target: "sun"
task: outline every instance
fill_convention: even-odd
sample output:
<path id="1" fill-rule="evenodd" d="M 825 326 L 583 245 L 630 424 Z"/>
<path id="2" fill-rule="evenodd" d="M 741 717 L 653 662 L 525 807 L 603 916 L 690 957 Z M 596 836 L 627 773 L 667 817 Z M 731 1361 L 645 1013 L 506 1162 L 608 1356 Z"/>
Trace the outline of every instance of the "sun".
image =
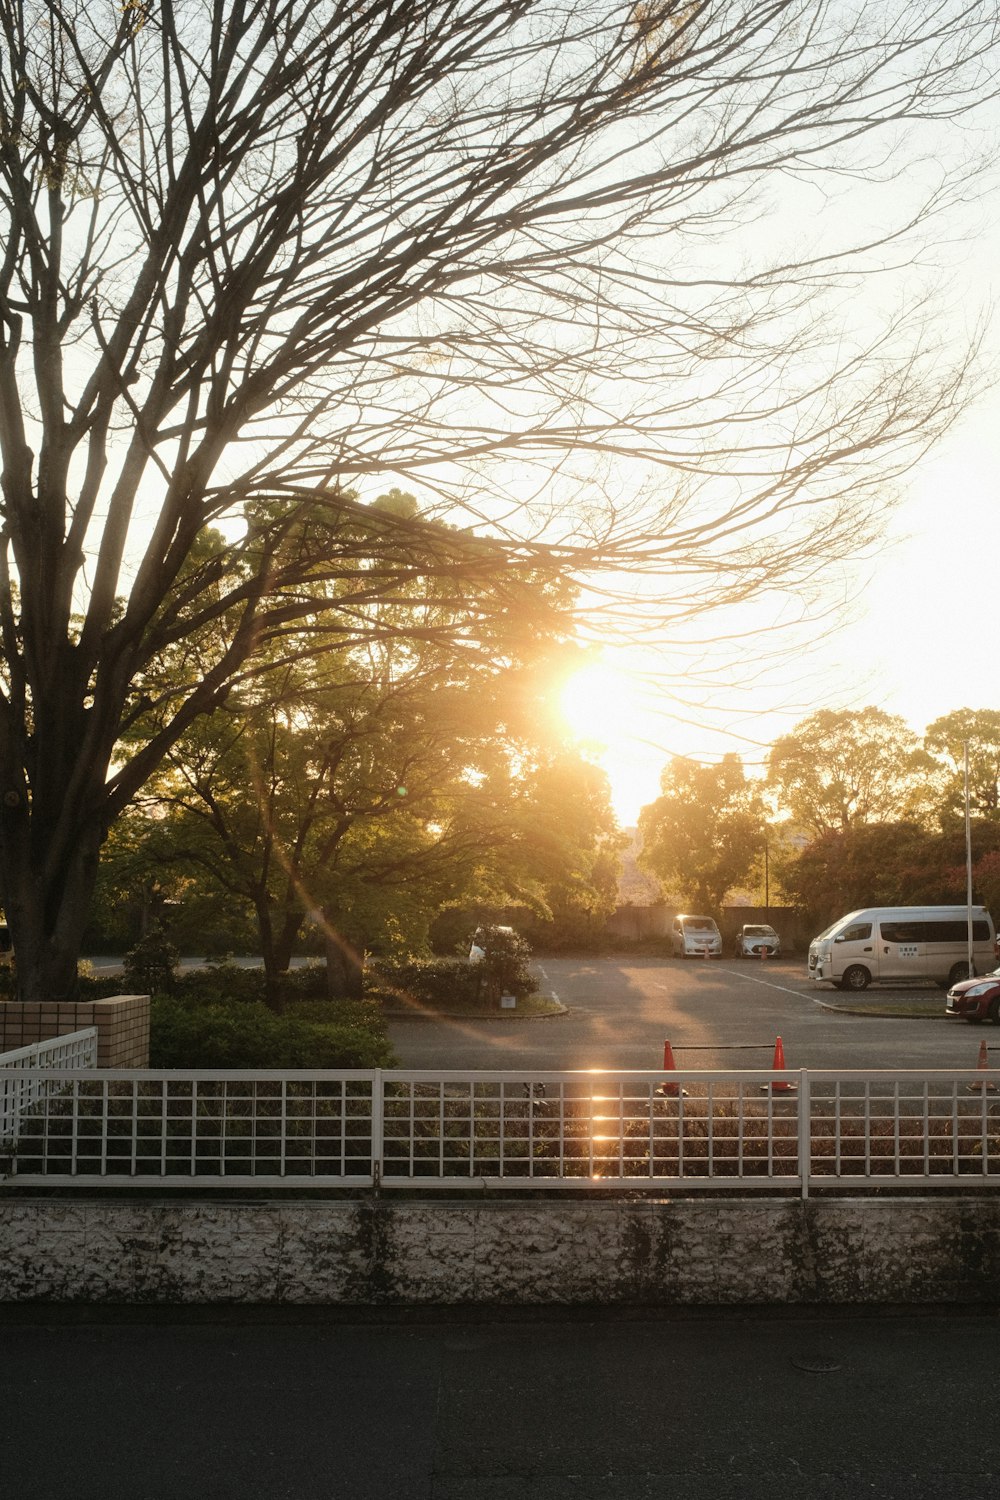
<path id="1" fill-rule="evenodd" d="M 612 808 L 622 828 L 634 827 L 642 807 L 656 798 L 666 753 L 659 745 L 659 726 L 646 677 L 603 658 L 580 669 L 567 680 L 559 696 L 560 712 L 567 729 L 607 775 Z"/>
<path id="2" fill-rule="evenodd" d="M 617 671 L 605 663 L 594 663 L 579 670 L 568 679 L 560 695 L 560 711 L 572 735 L 605 748 L 619 745 L 636 735 L 640 716 L 635 687 L 627 672 Z"/>

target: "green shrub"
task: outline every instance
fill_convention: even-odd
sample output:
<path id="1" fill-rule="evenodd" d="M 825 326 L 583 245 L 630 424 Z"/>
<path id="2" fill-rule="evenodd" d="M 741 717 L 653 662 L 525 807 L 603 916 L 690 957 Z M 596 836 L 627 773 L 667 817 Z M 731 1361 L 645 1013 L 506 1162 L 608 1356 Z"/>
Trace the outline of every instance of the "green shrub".
<path id="1" fill-rule="evenodd" d="M 409 1000 L 433 1007 L 475 1003 L 479 995 L 481 980 L 476 966 L 463 959 L 456 958 L 406 959 L 383 958 L 374 962 L 365 973 L 365 994 L 370 997 L 376 995 L 395 1002 Z"/>
<path id="2" fill-rule="evenodd" d="M 125 992 L 151 994 L 169 992 L 173 989 L 180 955 L 175 945 L 167 939 L 161 927 L 155 925 L 125 955 L 123 966 L 123 979 Z"/>
<path id="3" fill-rule="evenodd" d="M 172 992 L 183 998 L 196 999 L 204 1003 L 254 1002 L 263 1001 L 265 994 L 265 976 L 261 967 L 251 968 L 224 959 L 197 969 L 187 970 L 175 978 Z M 282 977 L 281 992 L 283 1003 L 294 1003 L 300 999 L 323 999 L 326 995 L 326 970 L 324 964 L 309 964 L 302 968 L 292 970 Z"/>
<path id="4" fill-rule="evenodd" d="M 205 1001 L 188 997 L 158 995 L 152 1000 L 151 1017 L 150 1066 L 168 1068 L 363 1068 L 393 1066 L 394 1059 L 379 1008 L 368 1003 L 327 1005 L 311 1001 L 291 1006 L 289 1013 L 278 1017 L 260 1002 L 245 999 Z"/>
<path id="5" fill-rule="evenodd" d="M 316 1000 L 329 1002 L 327 970 L 325 962 L 309 962 L 298 968 L 289 970 L 283 981 L 283 993 L 288 1000 Z M 335 1003 L 339 1007 L 343 1002 L 338 999 Z"/>
<path id="6" fill-rule="evenodd" d="M 80 975 L 79 980 L 79 996 L 82 1001 L 91 1001 L 106 998 L 124 993 L 126 988 L 124 979 L 120 976 L 100 976 Z M 148 991 L 139 991 L 140 994 Z"/>
<path id="7" fill-rule="evenodd" d="M 262 969 L 244 967 L 228 960 L 185 971 L 176 978 L 173 991 L 180 998 L 205 1004 L 250 1004 L 263 1002 L 265 991 L 265 977 Z"/>
<path id="8" fill-rule="evenodd" d="M 476 941 L 483 951 L 483 958 L 473 968 L 479 968 L 483 992 L 490 1000 L 498 1000 L 502 994 L 513 994 L 521 999 L 537 990 L 537 984 L 529 969 L 531 950 L 526 941 L 508 927 L 495 925 L 487 925 L 477 930 Z"/>

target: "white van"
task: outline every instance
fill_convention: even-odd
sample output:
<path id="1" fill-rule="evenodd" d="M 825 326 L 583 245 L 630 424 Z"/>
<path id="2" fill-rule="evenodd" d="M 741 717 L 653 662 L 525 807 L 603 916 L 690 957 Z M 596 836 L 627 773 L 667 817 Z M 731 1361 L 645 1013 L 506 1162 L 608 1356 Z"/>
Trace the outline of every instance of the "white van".
<path id="1" fill-rule="evenodd" d="M 671 931 L 671 950 L 674 957 L 709 956 L 722 957 L 722 937 L 715 920 L 711 917 L 678 913 L 673 920 Z"/>
<path id="2" fill-rule="evenodd" d="M 965 905 L 860 909 L 840 918 L 809 944 L 808 973 L 815 982 L 830 982 L 843 989 L 862 991 L 873 981 L 899 982 L 932 980 L 945 988 L 968 976 L 968 909 Z M 995 967 L 993 919 L 983 906 L 972 907 L 973 973 L 982 974 Z"/>

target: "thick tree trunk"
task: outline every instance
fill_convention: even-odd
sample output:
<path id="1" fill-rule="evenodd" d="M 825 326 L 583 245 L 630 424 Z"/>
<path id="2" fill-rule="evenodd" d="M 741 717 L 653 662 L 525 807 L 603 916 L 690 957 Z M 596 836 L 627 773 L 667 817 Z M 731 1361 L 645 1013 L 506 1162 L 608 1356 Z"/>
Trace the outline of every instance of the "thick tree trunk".
<path id="1" fill-rule="evenodd" d="M 72 1000 L 78 991 L 78 961 L 83 934 L 89 919 L 103 832 L 96 817 L 82 820 L 59 862 L 45 862 L 23 810 L 5 803 L 0 818 L 0 867 L 3 884 L 3 903 L 13 942 L 18 998 L 25 1001 Z"/>
<path id="2" fill-rule="evenodd" d="M 293 950 L 305 918 L 304 911 L 288 910 L 284 912 L 280 930 L 276 932 L 272 918 L 272 901 L 267 891 L 263 890 L 254 903 L 257 915 L 265 977 L 265 1002 L 276 1015 L 284 1013 L 283 983 L 288 974 Z"/>
<path id="3" fill-rule="evenodd" d="M 262 890 L 254 902 L 257 918 L 264 972 L 264 1003 L 275 1015 L 282 1015 L 283 1009 L 282 978 L 287 969 L 287 958 L 283 964 L 274 933 L 269 904 L 270 899 L 266 890 Z"/>

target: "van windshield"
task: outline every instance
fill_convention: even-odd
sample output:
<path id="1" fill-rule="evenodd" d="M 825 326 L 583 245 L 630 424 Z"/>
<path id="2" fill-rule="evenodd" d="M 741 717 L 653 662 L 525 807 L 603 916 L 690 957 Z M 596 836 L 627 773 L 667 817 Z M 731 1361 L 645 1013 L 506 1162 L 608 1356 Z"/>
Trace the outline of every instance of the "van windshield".
<path id="1" fill-rule="evenodd" d="M 716 925 L 714 919 L 707 917 L 683 917 L 683 925 L 694 930 L 714 930 Z"/>

